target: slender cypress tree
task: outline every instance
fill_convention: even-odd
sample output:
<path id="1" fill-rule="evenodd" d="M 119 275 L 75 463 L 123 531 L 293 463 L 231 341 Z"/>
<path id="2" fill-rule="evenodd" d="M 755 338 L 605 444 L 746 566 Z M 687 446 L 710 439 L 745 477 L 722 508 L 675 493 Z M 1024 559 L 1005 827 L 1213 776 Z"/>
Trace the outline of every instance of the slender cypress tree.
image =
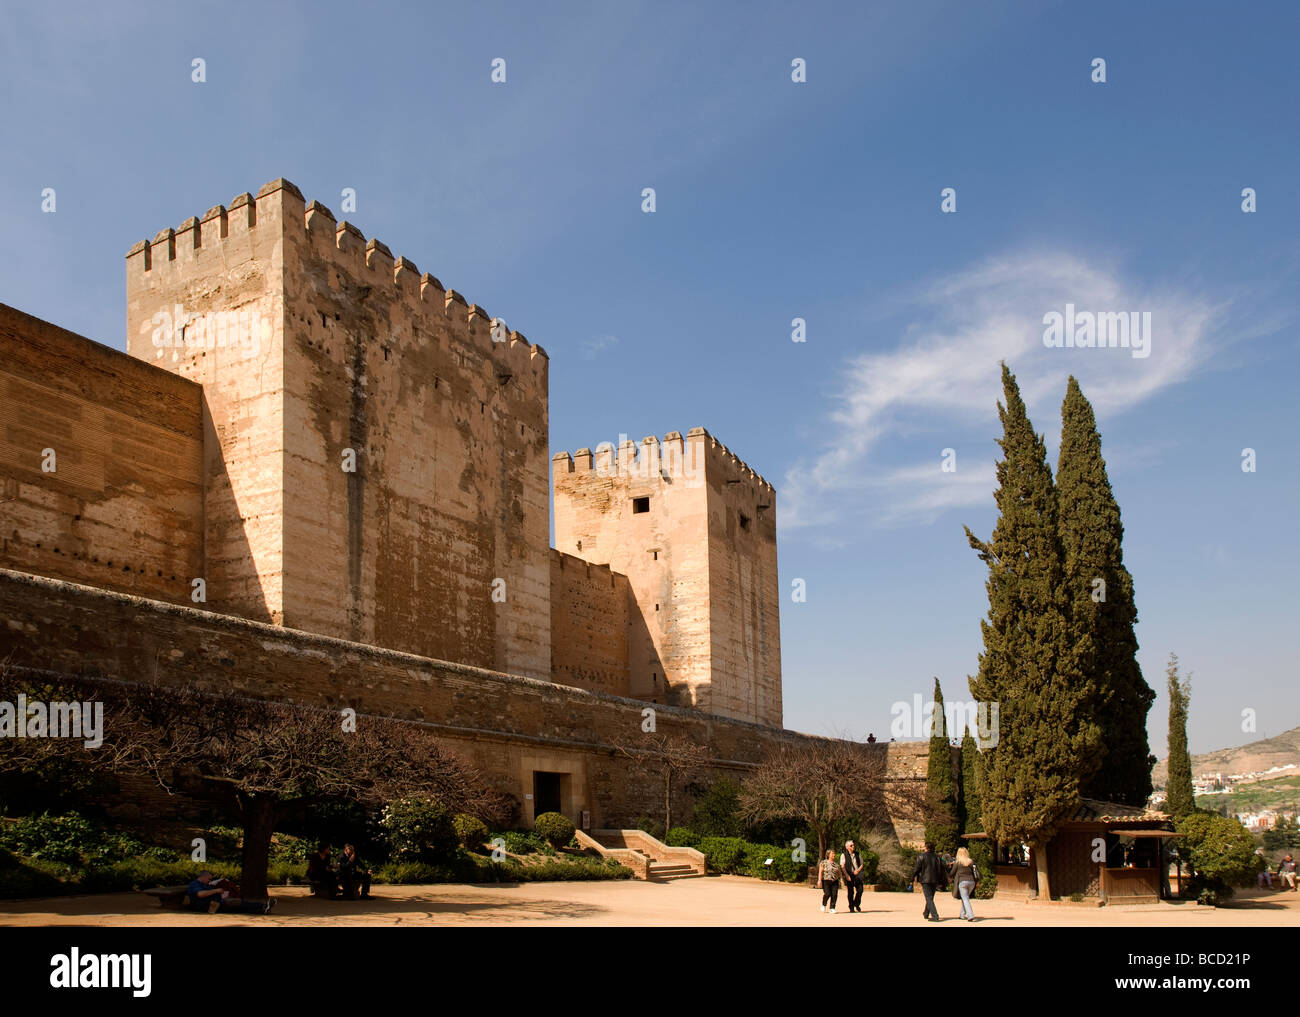
<path id="1" fill-rule="evenodd" d="M 969 833 L 983 832 L 982 807 L 979 789 L 980 772 L 982 769 L 981 760 L 974 737 L 969 730 L 964 735 L 961 748 L 962 777 L 961 786 L 961 796 L 962 832 Z"/>
<path id="2" fill-rule="evenodd" d="M 1059 528 L 1066 586 L 1070 597 L 1070 617 L 1076 642 L 1091 643 L 1088 655 L 1079 665 L 1099 686 L 1094 718 L 1102 733 L 1100 768 L 1080 789 L 1088 797 L 1141 806 L 1151 794 L 1151 769 L 1156 759 L 1150 752 L 1145 720 L 1156 695 L 1143 678 L 1136 656 L 1138 645 L 1134 628 L 1137 618 L 1132 578 L 1122 562 L 1123 527 L 1119 508 L 1109 481 L 1093 409 L 1071 375 L 1062 409 L 1062 433 L 1056 480 L 1059 508 Z"/>
<path id="3" fill-rule="evenodd" d="M 1180 679 L 1178 672 L 1178 658 L 1171 652 L 1166 672 L 1169 700 L 1167 787 L 1165 811 L 1177 821 L 1196 811 L 1192 782 L 1191 763 L 1187 745 L 1186 727 L 1190 698 L 1190 679 Z"/>
<path id="4" fill-rule="evenodd" d="M 987 620 L 981 622 L 984 647 L 977 674 L 969 683 L 975 700 L 999 706 L 998 742 L 985 750 L 985 775 L 980 787 L 985 830 L 1000 842 L 1026 841 L 1035 850 L 1040 896 L 1049 897 L 1045 845 L 1078 804 L 1080 784 L 1098 767 L 1099 731 L 1092 717 L 1096 692 L 1095 682 L 1079 670 L 1078 661 L 1086 656 L 1089 646 L 1075 646 L 1068 618 L 1069 603 L 1059 542 L 1057 499 L 1042 437 L 1034 433 L 1013 374 L 1003 364 L 1004 405 L 997 406 L 1004 431 L 999 443 L 1004 457 L 997 465 L 999 517 L 989 542 L 980 541 L 966 528 L 969 542 L 989 568 Z"/>
<path id="5" fill-rule="evenodd" d="M 934 703 L 927 769 L 927 815 L 925 827 L 925 840 L 933 842 L 938 852 L 954 852 L 958 844 L 959 825 L 957 811 L 957 791 L 947 733 L 943 699 L 937 676 L 934 681 Z"/>

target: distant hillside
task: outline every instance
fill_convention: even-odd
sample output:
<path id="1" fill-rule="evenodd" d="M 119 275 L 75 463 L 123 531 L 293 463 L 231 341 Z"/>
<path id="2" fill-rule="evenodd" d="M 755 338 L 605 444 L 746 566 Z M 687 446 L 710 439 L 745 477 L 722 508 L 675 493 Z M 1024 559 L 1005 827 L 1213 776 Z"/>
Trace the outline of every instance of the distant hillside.
<path id="1" fill-rule="evenodd" d="M 1300 726 L 1273 737 L 1253 742 L 1240 747 L 1223 749 L 1200 755 L 1192 755 L 1192 775 L 1197 776 L 1203 773 L 1242 773 L 1267 770 L 1272 767 L 1293 763 L 1300 765 Z M 1166 782 L 1167 757 L 1159 760 L 1153 768 L 1153 783 L 1162 789 Z"/>

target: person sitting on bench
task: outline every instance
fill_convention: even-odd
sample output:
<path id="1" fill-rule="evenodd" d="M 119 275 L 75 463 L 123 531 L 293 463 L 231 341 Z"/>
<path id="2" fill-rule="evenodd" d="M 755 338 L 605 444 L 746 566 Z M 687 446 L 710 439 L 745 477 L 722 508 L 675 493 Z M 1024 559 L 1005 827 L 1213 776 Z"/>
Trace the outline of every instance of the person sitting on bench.
<path id="1" fill-rule="evenodd" d="M 342 895 L 347 899 L 370 899 L 371 873 L 360 867 L 354 844 L 345 844 L 338 866 L 337 875 L 342 888 Z"/>
<path id="2" fill-rule="evenodd" d="M 209 871 L 203 871 L 198 874 L 188 887 L 187 893 L 191 909 L 214 912 L 231 912 L 269 914 L 274 905 L 274 900 L 270 898 L 263 902 L 247 901 L 232 896 L 231 892 L 218 886 L 212 885 L 213 874 Z M 216 908 L 212 909 L 214 903 Z"/>
<path id="3" fill-rule="evenodd" d="M 330 852 L 329 845 L 323 842 L 308 861 L 307 876 L 313 895 L 326 897 L 332 899 L 338 897 L 340 893 L 338 873 L 329 865 Z"/>

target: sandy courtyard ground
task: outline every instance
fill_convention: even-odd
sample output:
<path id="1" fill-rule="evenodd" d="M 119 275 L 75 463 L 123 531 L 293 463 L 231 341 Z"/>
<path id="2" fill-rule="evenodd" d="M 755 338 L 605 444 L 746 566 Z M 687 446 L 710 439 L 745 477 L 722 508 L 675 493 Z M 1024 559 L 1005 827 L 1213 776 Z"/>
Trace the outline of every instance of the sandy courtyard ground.
<path id="1" fill-rule="evenodd" d="M 820 894 L 812 889 L 731 876 L 719 876 L 654 883 L 627 881 L 480 885 L 380 886 L 377 900 L 352 902 L 311 899 L 303 887 L 275 887 L 276 908 L 271 916 L 209 915 L 160 910 L 150 896 L 132 893 L 0 902 L 0 926 L 155 926 L 200 925 L 311 926 L 415 925 L 496 926 L 814 926 L 818 925 L 921 926 L 922 894 L 865 893 L 862 914 L 821 914 L 818 909 Z M 1239 926 L 1300 926 L 1300 893 L 1241 891 L 1228 908 L 1199 907 L 1193 903 L 1100 907 L 1065 903 L 1046 905 L 995 900 L 975 902 L 976 923 L 958 921 L 959 903 L 948 894 L 936 897 L 943 927 L 961 929 L 1035 926 L 1116 927 L 1169 926 L 1200 928 Z"/>

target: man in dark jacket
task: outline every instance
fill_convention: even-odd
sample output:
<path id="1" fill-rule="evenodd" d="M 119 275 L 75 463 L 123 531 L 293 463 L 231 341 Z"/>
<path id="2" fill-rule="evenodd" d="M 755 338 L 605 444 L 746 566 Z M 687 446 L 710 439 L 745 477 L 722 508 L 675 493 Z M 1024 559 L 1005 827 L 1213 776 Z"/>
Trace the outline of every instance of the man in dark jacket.
<path id="1" fill-rule="evenodd" d="M 945 870 L 942 860 L 936 853 L 932 842 L 925 842 L 924 852 L 917 857 L 913 874 L 913 881 L 921 883 L 925 898 L 924 919 L 936 921 L 940 920 L 934 901 L 935 890 L 944 882 Z"/>
<path id="2" fill-rule="evenodd" d="M 864 864 L 861 854 L 857 850 L 854 841 L 850 840 L 845 843 L 845 850 L 840 856 L 840 862 L 847 888 L 848 905 L 850 913 L 856 912 L 861 914 L 861 903 L 864 890 Z"/>

